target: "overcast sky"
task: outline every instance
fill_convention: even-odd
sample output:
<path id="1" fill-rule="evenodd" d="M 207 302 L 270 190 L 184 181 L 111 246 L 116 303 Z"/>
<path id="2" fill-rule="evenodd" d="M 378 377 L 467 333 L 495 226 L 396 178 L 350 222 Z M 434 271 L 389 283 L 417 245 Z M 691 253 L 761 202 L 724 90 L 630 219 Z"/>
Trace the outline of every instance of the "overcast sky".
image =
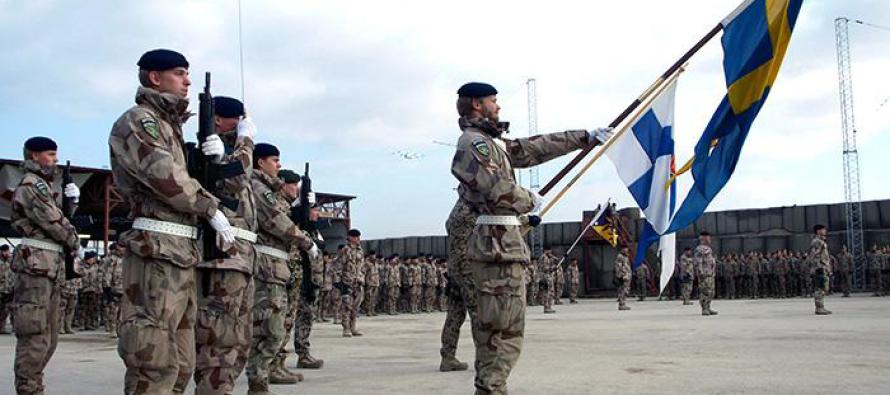
<path id="1" fill-rule="evenodd" d="M 526 79 L 537 78 L 539 132 L 604 126 L 688 48 L 738 5 L 739 0 L 517 2 L 513 1 L 248 1 L 242 3 L 245 102 L 258 127 L 258 140 L 279 145 L 285 165 L 299 170 L 309 160 L 316 190 L 359 196 L 353 203 L 353 224 L 368 238 L 444 234 L 444 223 L 456 197 L 456 182 L 448 172 L 454 149 L 432 141 L 454 143 L 458 136 L 455 90 L 466 81 L 486 81 L 498 87 L 502 119 L 512 121 L 511 136 L 527 136 Z M 169 48 L 185 53 L 191 63 L 193 104 L 207 71 L 213 72 L 213 94 L 241 97 L 237 1 L 96 1 L 0 0 L 0 32 L 4 52 L 0 65 L 0 158 L 20 158 L 22 142 L 31 135 L 47 135 L 61 143 L 60 156 L 82 166 L 108 166 L 107 135 L 114 120 L 132 104 L 137 84 L 136 61 L 146 49 Z M 710 210 L 837 202 L 843 201 L 842 151 L 833 19 L 847 16 L 890 27 L 890 3 L 885 0 L 806 0 L 782 69 L 767 103 L 753 127 L 733 179 L 713 203 Z M 890 198 L 890 154 L 890 31 L 851 24 L 850 33 L 863 199 Z M 685 161 L 724 93 L 719 36 L 693 59 L 678 84 L 675 128 L 678 162 Z M 545 221 L 580 221 L 581 212 L 611 197 L 622 207 L 635 205 L 609 161 L 597 163 Z M 569 158 L 562 158 L 540 167 L 541 184 L 553 176 Z M 419 159 L 402 159 L 395 151 L 419 153 Z M 189 137 L 197 127 L 193 120 L 186 127 Z M 680 190 L 690 183 L 681 179 Z"/>

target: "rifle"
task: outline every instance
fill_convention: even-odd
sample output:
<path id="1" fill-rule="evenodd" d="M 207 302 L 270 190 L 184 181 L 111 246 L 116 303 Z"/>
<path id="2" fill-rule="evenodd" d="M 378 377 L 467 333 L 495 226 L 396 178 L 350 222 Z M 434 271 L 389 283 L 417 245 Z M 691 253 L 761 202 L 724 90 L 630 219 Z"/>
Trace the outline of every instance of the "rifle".
<path id="1" fill-rule="evenodd" d="M 300 196 L 300 205 L 291 208 L 291 218 L 299 227 L 299 228 L 307 233 L 312 241 L 321 249 L 323 249 L 323 242 L 318 236 L 318 230 L 316 221 L 311 220 L 310 215 L 312 204 L 310 201 L 310 196 L 312 192 L 311 181 L 309 174 L 309 164 L 308 161 L 305 165 L 304 173 L 301 177 Z M 312 265 L 308 252 L 300 250 L 301 266 L 303 273 L 303 278 L 300 285 L 301 289 L 301 294 L 308 303 L 313 303 L 316 298 L 316 291 L 321 287 L 312 280 Z"/>
<path id="2" fill-rule="evenodd" d="M 199 125 L 197 135 L 197 146 L 189 146 L 189 169 L 192 176 L 198 180 L 202 187 L 218 197 L 217 184 L 222 175 L 221 166 L 214 164 L 212 159 L 201 152 L 199 147 L 207 138 L 215 133 L 214 110 L 212 96 L 210 91 L 211 73 L 206 71 L 204 89 L 199 95 Z M 228 258 L 228 254 L 218 248 L 216 241 L 217 233 L 206 219 L 201 225 L 201 231 L 203 246 L 203 260 L 208 261 Z M 234 208 L 230 206 L 231 202 L 227 202 L 221 199 L 220 203 L 233 210 L 237 210 L 237 200 L 234 204 Z"/>
<path id="3" fill-rule="evenodd" d="M 65 267 L 66 279 L 72 279 L 81 278 L 82 276 L 75 271 L 75 257 L 72 250 L 66 246 L 63 250 Z M 68 220 L 74 228 L 73 216 L 74 212 L 74 199 L 63 195 L 62 206 L 62 213 Z M 66 161 L 65 167 L 63 168 L 62 183 L 63 188 L 70 183 L 73 183 L 73 179 L 70 171 L 70 161 Z"/>

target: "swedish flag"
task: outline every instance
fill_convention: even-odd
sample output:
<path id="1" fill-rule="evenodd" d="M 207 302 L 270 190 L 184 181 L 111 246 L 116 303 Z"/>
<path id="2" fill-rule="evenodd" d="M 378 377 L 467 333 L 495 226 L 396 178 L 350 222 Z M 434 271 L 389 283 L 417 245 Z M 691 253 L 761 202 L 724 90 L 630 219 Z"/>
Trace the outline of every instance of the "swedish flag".
<path id="1" fill-rule="evenodd" d="M 728 91 L 710 121 L 695 148 L 695 157 L 692 167 L 694 183 L 683 203 L 675 214 L 668 232 L 672 232 L 685 228 L 697 219 L 730 178 L 739 159 L 741 150 L 754 119 L 766 100 L 777 76 L 790 41 L 793 29 L 802 4 L 802 0 L 747 0 L 723 21 L 724 72 Z"/>
<path id="2" fill-rule="evenodd" d="M 617 247 L 619 239 L 619 235 L 616 224 L 617 217 L 614 211 L 610 205 L 605 207 L 604 212 L 591 227 L 598 234 L 613 247 Z"/>

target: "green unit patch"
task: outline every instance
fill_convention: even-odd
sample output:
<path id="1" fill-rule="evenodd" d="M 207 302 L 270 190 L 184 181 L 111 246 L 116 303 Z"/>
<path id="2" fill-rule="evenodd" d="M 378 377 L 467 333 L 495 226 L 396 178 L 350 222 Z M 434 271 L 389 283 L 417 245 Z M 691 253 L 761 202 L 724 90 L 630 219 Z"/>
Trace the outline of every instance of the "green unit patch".
<path id="1" fill-rule="evenodd" d="M 37 181 L 35 185 L 35 188 L 42 194 L 48 197 L 52 197 L 48 186 L 45 182 L 41 181 Z"/>
<path id="2" fill-rule="evenodd" d="M 490 148 L 487 143 L 483 140 L 478 140 L 471 143 L 479 154 L 486 157 L 490 156 L 491 152 Z"/>
<path id="3" fill-rule="evenodd" d="M 143 130 L 150 136 L 154 139 L 158 139 L 160 135 L 157 123 L 154 119 L 150 118 L 145 118 L 140 120 Z"/>
<path id="4" fill-rule="evenodd" d="M 276 197 L 274 192 L 270 191 L 266 191 L 264 194 L 264 196 L 266 199 L 270 204 L 275 204 L 276 202 Z"/>

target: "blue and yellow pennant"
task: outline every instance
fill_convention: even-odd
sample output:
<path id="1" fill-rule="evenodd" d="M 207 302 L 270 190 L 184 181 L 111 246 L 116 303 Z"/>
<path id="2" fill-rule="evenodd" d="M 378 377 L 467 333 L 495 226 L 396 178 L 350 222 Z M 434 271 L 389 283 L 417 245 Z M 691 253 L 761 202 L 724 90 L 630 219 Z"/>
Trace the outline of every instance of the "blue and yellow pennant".
<path id="1" fill-rule="evenodd" d="M 695 156 L 691 167 L 694 183 L 689 193 L 675 215 L 668 232 L 673 232 L 689 226 L 703 213 L 709 204 L 729 180 L 739 159 L 742 147 L 753 122 L 767 98 L 777 76 L 789 44 L 794 26 L 802 4 L 802 0 L 747 0 L 723 22 L 724 72 L 728 91 L 715 112 L 695 148 Z"/>

